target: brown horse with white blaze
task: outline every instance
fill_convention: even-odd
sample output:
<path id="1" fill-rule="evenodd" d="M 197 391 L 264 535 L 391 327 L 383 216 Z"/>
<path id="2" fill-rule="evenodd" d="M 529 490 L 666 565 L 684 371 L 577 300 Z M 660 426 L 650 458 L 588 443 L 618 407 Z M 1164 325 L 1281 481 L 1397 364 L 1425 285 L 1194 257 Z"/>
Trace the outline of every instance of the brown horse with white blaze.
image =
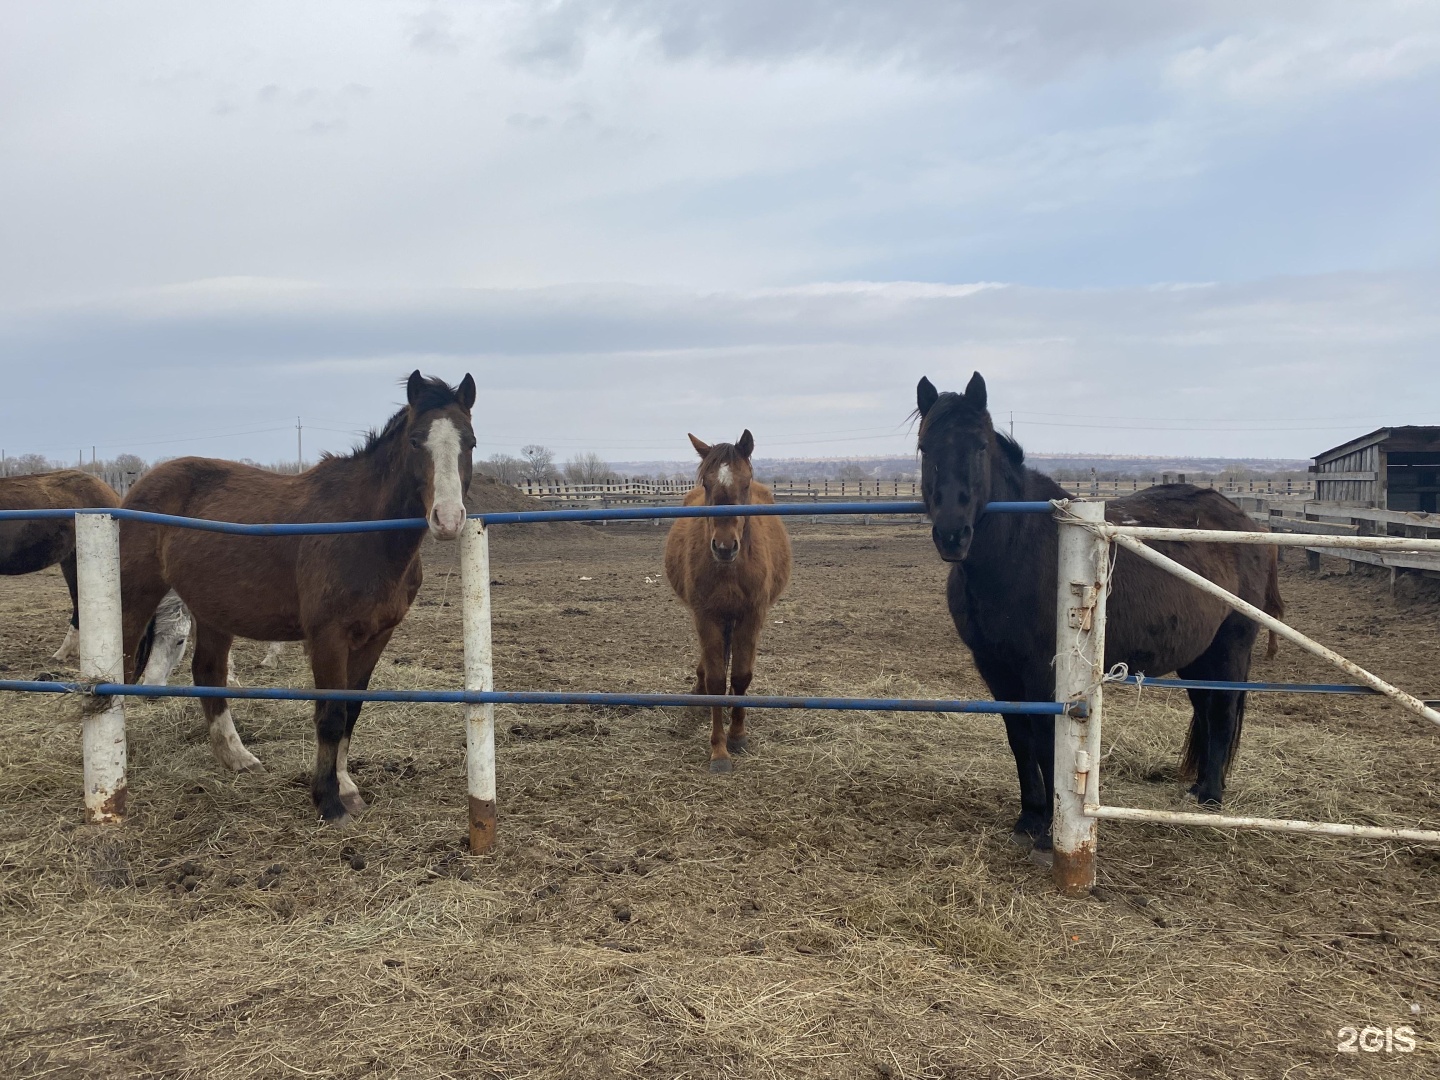
<path id="1" fill-rule="evenodd" d="M 51 659 L 68 660 L 78 649 L 78 598 L 74 518 L 61 519 L 29 520 L 24 519 L 0 522 L 0 575 L 20 575 L 35 572 L 59 563 L 72 602 L 72 617 L 64 641 Z M 0 510 L 20 510 L 119 507 L 120 500 L 113 490 L 98 477 L 78 470 L 63 470 L 54 472 L 14 477 L 0 478 Z"/>
<path id="2" fill-rule="evenodd" d="M 195 622 L 194 680 L 197 685 L 226 686 L 229 648 L 235 636 L 266 641 L 305 640 L 317 689 L 367 689 L 374 666 L 420 588 L 422 530 L 266 537 L 239 536 L 124 521 L 121 527 L 122 594 L 127 674 L 143 670 L 145 629 L 166 591 L 173 588 L 190 609 Z M 358 449 L 345 456 L 328 455 L 304 474 L 286 476 L 228 461 L 185 457 L 156 467 L 132 488 L 124 504 L 131 509 L 242 523 L 300 523 L 423 518 L 435 539 L 456 540 L 465 522 L 464 494 L 472 475 L 474 379 L 468 374 L 457 388 L 414 371 L 406 382 L 408 403 Z M 366 806 L 348 770 L 348 747 L 361 707 L 359 702 L 316 702 L 317 753 L 311 794 L 323 820 L 337 824 Z M 201 699 L 218 762 L 233 771 L 260 769 L 260 762 L 241 744 L 225 699 Z"/>
<path id="3" fill-rule="evenodd" d="M 784 591 L 790 574 L 791 550 L 787 533 L 780 519 L 769 515 L 678 519 L 668 534 L 664 558 L 665 574 L 675 592 L 691 608 L 701 649 L 694 692 L 698 694 L 725 694 L 728 675 L 732 694 L 745 694 L 752 680 L 759 638 L 769 609 Z M 748 429 L 735 444 L 708 445 L 690 434 L 689 438 L 701 458 L 695 487 L 685 496 L 684 505 L 738 505 L 775 503 L 770 488 L 754 479 L 750 460 L 755 441 Z M 713 707 L 712 716 L 710 771 L 729 772 L 732 767 L 730 753 L 747 749 L 745 708 L 733 707 L 727 739 L 723 708 Z"/>

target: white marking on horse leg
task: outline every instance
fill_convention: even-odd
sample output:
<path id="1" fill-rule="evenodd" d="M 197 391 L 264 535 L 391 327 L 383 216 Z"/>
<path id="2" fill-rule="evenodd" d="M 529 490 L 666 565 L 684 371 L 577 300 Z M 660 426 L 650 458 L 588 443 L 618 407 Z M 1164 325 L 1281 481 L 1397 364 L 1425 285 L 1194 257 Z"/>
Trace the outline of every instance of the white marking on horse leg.
<path id="1" fill-rule="evenodd" d="M 336 763 L 340 800 L 350 814 L 358 814 L 367 808 L 356 783 L 348 772 L 348 750 L 351 739 L 347 736 L 341 738 L 338 745 Z"/>
<path id="2" fill-rule="evenodd" d="M 210 721 L 209 734 L 213 752 L 218 763 L 234 772 L 251 771 L 263 771 L 263 766 L 259 759 L 245 748 L 235 729 L 228 704 L 221 714 Z"/>
<path id="3" fill-rule="evenodd" d="M 279 660 L 284 650 L 284 642 L 273 641 L 269 643 L 265 655 L 259 663 L 259 667 L 270 669 L 278 668 Z"/>
<path id="4" fill-rule="evenodd" d="M 68 626 L 64 640 L 52 657 L 56 661 L 66 661 L 78 654 L 78 633 L 76 628 L 73 624 Z"/>
<path id="5" fill-rule="evenodd" d="M 452 420 L 441 418 L 432 422 L 424 445 L 432 458 L 433 494 L 429 523 L 431 532 L 439 539 L 453 539 L 458 536 L 464 525 L 466 512 L 464 504 L 460 468 L 461 439 L 459 431 Z"/>

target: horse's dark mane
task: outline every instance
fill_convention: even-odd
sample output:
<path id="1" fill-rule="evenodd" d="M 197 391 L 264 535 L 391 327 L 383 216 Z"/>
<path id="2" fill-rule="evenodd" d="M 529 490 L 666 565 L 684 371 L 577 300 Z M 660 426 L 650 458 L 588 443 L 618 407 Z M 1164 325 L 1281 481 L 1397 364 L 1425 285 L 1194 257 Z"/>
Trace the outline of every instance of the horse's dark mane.
<path id="1" fill-rule="evenodd" d="M 404 429 L 411 408 L 408 404 L 399 409 L 381 428 L 368 431 L 362 444 L 347 454 L 335 454 L 327 451 L 321 453 L 320 463 L 336 460 L 346 461 L 355 460 L 375 454 Z M 420 395 L 415 407 L 416 412 L 424 412 L 459 403 L 458 391 L 438 376 L 424 377 Z"/>

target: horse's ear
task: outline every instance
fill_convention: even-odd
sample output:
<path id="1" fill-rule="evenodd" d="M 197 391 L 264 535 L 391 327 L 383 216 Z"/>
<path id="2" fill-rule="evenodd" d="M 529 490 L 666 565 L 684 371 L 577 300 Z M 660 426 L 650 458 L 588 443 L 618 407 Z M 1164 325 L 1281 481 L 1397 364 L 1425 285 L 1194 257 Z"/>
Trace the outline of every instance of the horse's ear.
<path id="1" fill-rule="evenodd" d="M 933 384 L 927 378 L 922 376 L 917 386 L 917 408 L 919 415 L 923 418 L 933 406 L 938 399 L 939 393 Z"/>
<path id="2" fill-rule="evenodd" d="M 705 443 L 692 434 L 688 434 L 688 437 L 700 457 L 704 458 L 711 451 L 711 446 Z"/>
<path id="3" fill-rule="evenodd" d="M 466 412 L 470 412 L 476 399 L 476 385 L 472 375 L 467 373 L 457 389 L 457 395 L 459 402 Z"/>
<path id="4" fill-rule="evenodd" d="M 987 409 L 987 391 L 985 381 L 978 371 L 972 374 L 972 378 L 967 385 L 964 395 L 967 403 L 979 412 Z"/>
<path id="5" fill-rule="evenodd" d="M 752 433 L 746 428 L 736 444 L 736 448 L 743 458 L 748 459 L 750 458 L 754 448 L 754 439 Z"/>
<path id="6" fill-rule="evenodd" d="M 424 385 L 424 379 L 420 370 L 416 369 L 409 376 L 407 382 L 407 403 L 412 407 L 416 406 L 419 401 Z"/>

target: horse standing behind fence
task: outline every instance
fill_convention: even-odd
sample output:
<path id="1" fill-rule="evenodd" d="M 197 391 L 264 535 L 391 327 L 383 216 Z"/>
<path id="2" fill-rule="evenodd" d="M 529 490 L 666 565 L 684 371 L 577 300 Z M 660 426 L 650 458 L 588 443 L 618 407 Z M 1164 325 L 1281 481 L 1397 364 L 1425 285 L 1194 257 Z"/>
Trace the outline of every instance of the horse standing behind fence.
<path id="1" fill-rule="evenodd" d="M 725 694 L 728 671 L 732 694 L 745 694 L 752 680 L 759 637 L 767 614 L 788 583 L 792 555 L 787 532 L 777 516 L 678 519 L 667 536 L 664 560 L 666 576 L 675 592 L 691 609 L 701 647 L 694 692 L 700 694 Z M 755 441 L 747 429 L 736 444 L 707 445 L 692 435 L 688 436 L 701 458 L 695 487 L 684 497 L 684 505 L 774 504 L 770 488 L 754 480 L 750 459 Z M 727 739 L 722 708 L 714 707 L 712 711 L 710 771 L 729 772 L 732 767 L 730 753 L 747 749 L 745 708 L 733 707 Z"/>
<path id="2" fill-rule="evenodd" d="M 989 501 L 1047 501 L 1072 497 L 1049 478 L 1025 466 L 1020 445 L 993 429 L 983 377 L 975 372 L 964 394 L 940 393 L 923 377 L 917 389 L 923 491 L 937 551 L 951 565 L 947 593 L 950 615 L 996 700 L 1054 701 L 1058 540 L 1056 523 L 1050 516 L 983 512 Z M 1190 680 L 1246 681 L 1259 626 L 1221 602 L 1121 549 L 1114 569 L 1105 625 L 1105 666 L 1124 662 L 1132 673 L 1159 677 L 1173 671 Z M 1182 769 L 1201 805 L 1218 806 L 1240 736 L 1245 707 L 1244 691 L 1189 690 L 1193 712 Z M 1155 548 L 1276 618 L 1283 614 L 1274 547 L 1157 541 Z M 1255 532 L 1251 519 L 1220 493 L 1177 484 L 1153 487 L 1106 503 L 1106 519 L 1119 524 Z M 1022 812 L 1015 826 L 1015 837 L 1032 839 L 1037 849 L 1048 850 L 1054 793 L 1054 716 L 1006 716 L 1007 735 L 1019 772 Z"/>
<path id="3" fill-rule="evenodd" d="M 72 603 L 72 616 L 64 641 L 51 659 L 66 661 L 78 650 L 78 606 L 74 518 L 61 519 L 0 521 L 0 575 L 20 575 L 35 572 L 59 563 Z M 77 470 L 62 470 L 49 473 L 0 478 L 0 510 L 18 510 L 119 507 L 121 501 L 108 485 L 93 475 Z"/>
<path id="4" fill-rule="evenodd" d="M 191 610 L 195 623 L 194 680 L 197 685 L 225 686 L 232 638 L 306 641 L 316 688 L 365 690 L 381 654 L 421 585 L 421 530 L 272 537 L 239 536 L 123 521 L 121 528 L 121 577 L 127 677 L 144 668 L 143 633 L 164 593 L 172 587 Z M 474 437 L 469 416 L 477 391 L 469 374 L 456 389 L 416 371 L 407 380 L 407 404 L 352 454 L 326 457 L 304 474 L 286 476 L 228 461 L 184 457 L 155 467 L 129 491 L 126 508 L 241 523 L 336 522 L 424 517 L 437 540 L 458 538 L 467 516 L 462 498 L 471 478 Z M 348 770 L 348 749 L 361 702 L 316 702 L 317 753 L 311 794 L 323 820 L 337 824 L 366 806 Z M 201 699 L 216 760 L 234 772 L 260 768 L 260 762 L 240 743 L 225 699 Z"/>

